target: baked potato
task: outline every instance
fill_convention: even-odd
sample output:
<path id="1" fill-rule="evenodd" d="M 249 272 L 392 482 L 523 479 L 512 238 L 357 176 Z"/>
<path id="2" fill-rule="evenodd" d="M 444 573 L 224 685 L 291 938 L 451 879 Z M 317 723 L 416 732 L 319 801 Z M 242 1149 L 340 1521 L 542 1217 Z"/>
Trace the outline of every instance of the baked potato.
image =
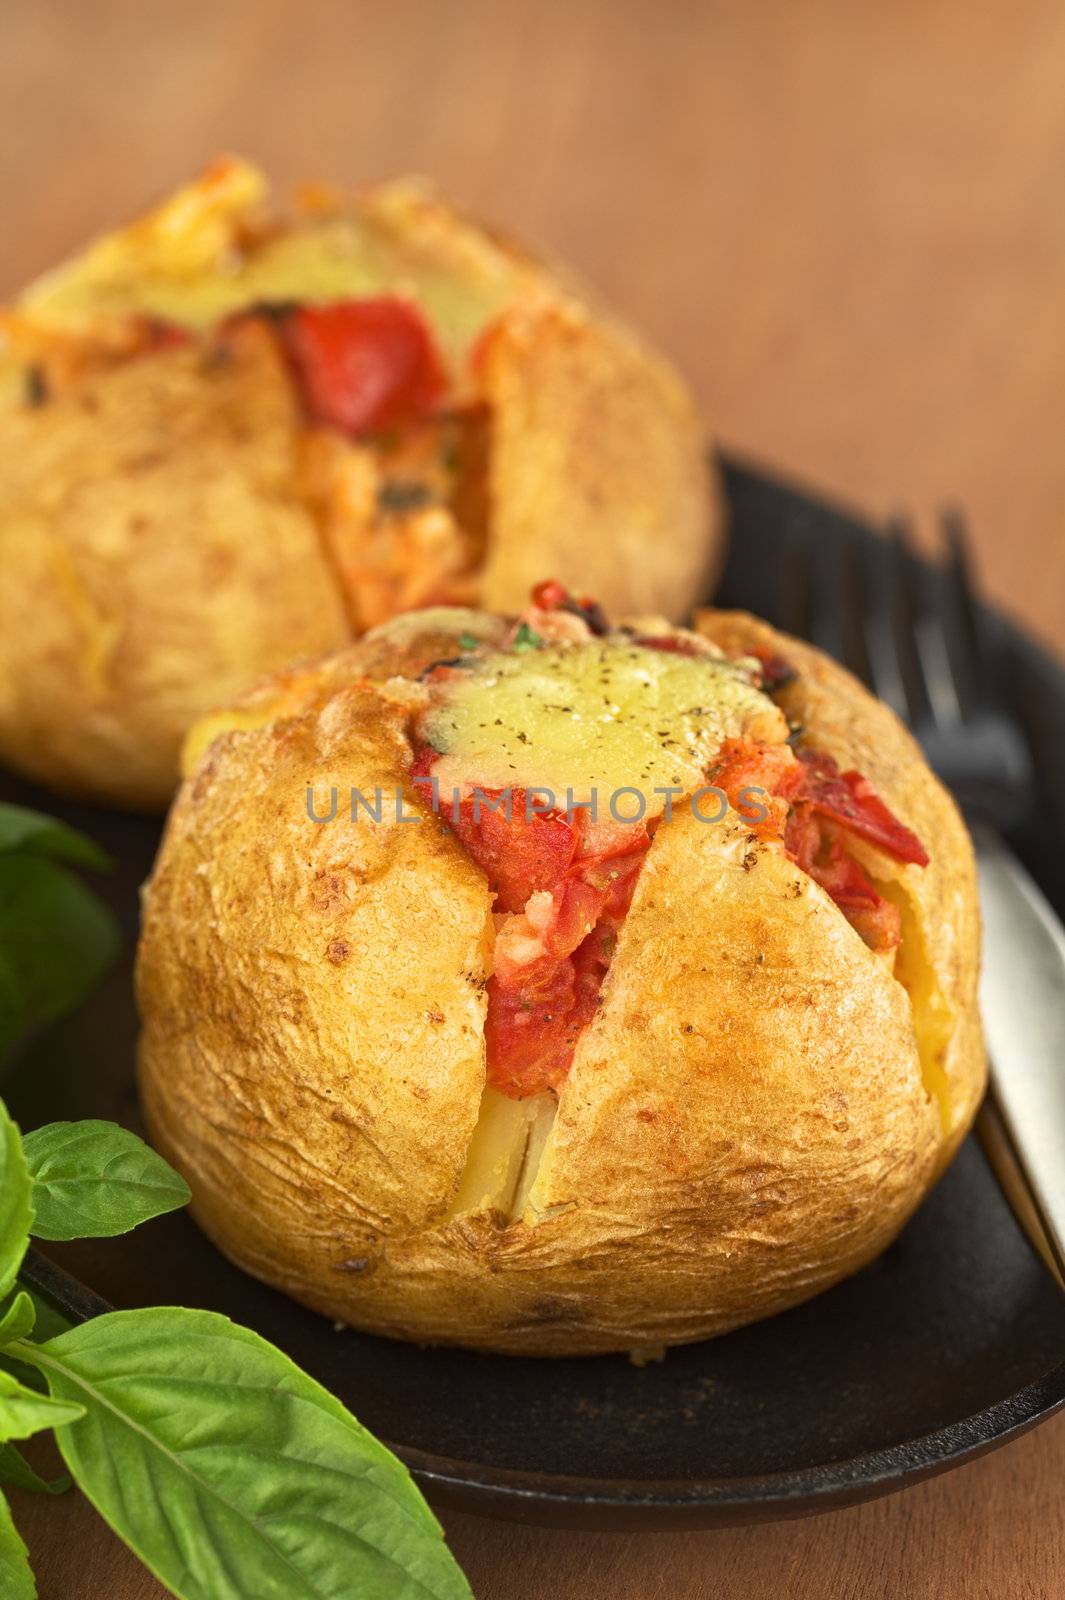
<path id="1" fill-rule="evenodd" d="M 175 787 L 181 738 L 195 719 L 292 660 L 322 654 L 405 609 L 444 602 L 520 608 L 532 580 L 553 569 L 620 607 L 652 607 L 677 617 L 706 594 L 719 520 L 699 422 L 676 374 L 558 275 L 452 211 L 418 183 L 396 181 L 347 199 L 309 190 L 290 219 L 273 211 L 262 175 L 243 162 L 225 158 L 158 208 L 31 286 L 0 319 L 0 759 L 47 784 L 135 807 L 164 808 Z"/>
<path id="2" fill-rule="evenodd" d="M 867 1263 L 891 1241 L 954 1153 L 982 1095 L 985 1067 L 976 1002 L 979 930 L 972 850 L 957 810 L 894 715 L 821 653 L 743 614 L 702 612 L 693 632 L 650 618 L 611 628 L 600 610 L 548 582 L 519 619 L 447 607 L 398 618 L 322 662 L 278 676 L 191 732 L 182 784 L 146 894 L 138 965 L 140 1098 L 153 1141 L 190 1182 L 198 1222 L 233 1261 L 332 1318 L 385 1335 L 532 1355 L 652 1350 L 722 1332 L 797 1303 Z"/>

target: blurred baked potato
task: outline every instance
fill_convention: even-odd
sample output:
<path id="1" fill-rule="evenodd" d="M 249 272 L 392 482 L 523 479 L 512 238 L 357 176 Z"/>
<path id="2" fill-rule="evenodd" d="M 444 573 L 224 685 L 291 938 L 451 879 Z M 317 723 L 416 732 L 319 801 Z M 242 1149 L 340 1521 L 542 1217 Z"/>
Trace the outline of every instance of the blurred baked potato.
<path id="1" fill-rule="evenodd" d="M 699 425 L 686 390 L 669 367 L 549 270 L 456 214 L 416 183 L 395 182 L 346 199 L 309 189 L 292 219 L 272 210 L 262 176 L 247 164 L 226 158 L 152 212 L 31 286 L 0 320 L 0 759 L 51 785 L 134 806 L 164 807 L 176 783 L 179 742 L 193 719 L 289 661 L 330 650 L 400 611 L 437 602 L 519 607 L 533 579 L 552 569 L 621 607 L 648 606 L 677 617 L 706 592 L 719 520 Z"/>
<path id="2" fill-rule="evenodd" d="M 957 811 L 894 716 L 823 655 L 745 615 L 705 612 L 692 633 L 649 619 L 618 629 L 552 582 L 520 619 L 446 608 L 399 618 L 322 662 L 275 678 L 191 733 L 186 772 L 146 894 L 139 971 L 141 1101 L 154 1141 L 191 1183 L 197 1220 L 233 1261 L 329 1316 L 385 1335 L 536 1355 L 654 1349 L 718 1333 L 797 1303 L 864 1265 L 889 1243 L 951 1157 L 975 1112 L 985 1072 L 975 993 L 979 932 L 971 846 Z"/>

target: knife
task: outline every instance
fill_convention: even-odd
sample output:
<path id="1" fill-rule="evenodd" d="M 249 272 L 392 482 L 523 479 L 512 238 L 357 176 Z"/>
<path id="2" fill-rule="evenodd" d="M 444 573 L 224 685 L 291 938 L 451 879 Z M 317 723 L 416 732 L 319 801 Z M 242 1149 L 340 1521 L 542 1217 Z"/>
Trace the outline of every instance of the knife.
<path id="1" fill-rule="evenodd" d="M 977 1125 L 984 1149 L 1021 1226 L 1065 1291 L 1065 929 L 1025 869 L 994 833 L 974 829 L 983 924 L 983 957 L 980 998 L 990 1061 L 990 1091 Z"/>

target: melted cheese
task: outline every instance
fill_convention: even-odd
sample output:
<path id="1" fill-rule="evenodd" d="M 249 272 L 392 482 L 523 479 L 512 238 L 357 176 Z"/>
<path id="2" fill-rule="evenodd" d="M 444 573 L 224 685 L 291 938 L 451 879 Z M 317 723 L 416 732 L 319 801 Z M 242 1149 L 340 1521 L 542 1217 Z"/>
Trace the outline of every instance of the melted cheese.
<path id="1" fill-rule="evenodd" d="M 404 228 L 404 213 L 416 214 L 421 196 L 415 184 L 392 184 L 373 214 L 324 215 L 281 226 L 269 223 L 256 238 L 256 227 L 269 217 L 267 184 L 259 171 L 245 162 L 226 157 L 137 221 L 95 241 L 81 254 L 38 280 L 21 296 L 17 310 L 38 328 L 91 337 L 131 317 L 148 316 L 201 332 L 253 304 L 318 303 L 390 293 L 406 294 L 423 307 L 448 353 L 457 361 L 482 328 L 514 298 L 518 275 L 503 252 L 485 242 L 473 267 L 415 233 L 413 220 Z M 469 250 L 482 241 L 463 232 L 459 241 Z"/>
<path id="2" fill-rule="evenodd" d="M 454 790 L 523 788 L 549 789 L 559 807 L 596 798 L 600 820 L 608 820 L 611 797 L 626 789 L 639 792 L 617 797 L 618 818 L 637 815 L 641 795 L 647 816 L 659 815 L 665 807 L 664 788 L 689 794 L 702 786 L 725 738 L 743 735 L 780 743 L 789 731 L 782 713 L 753 683 L 748 666 L 709 655 L 688 656 L 641 646 L 616 636 L 580 644 L 554 643 L 522 652 L 491 652 L 475 659 L 469 672 L 451 680 L 422 721 L 422 734 L 442 755 L 432 768 L 446 802 Z"/>
<path id="3" fill-rule="evenodd" d="M 949 1137 L 954 1125 L 954 1109 L 951 1085 L 945 1063 L 956 1022 L 953 1010 L 938 981 L 912 900 L 900 882 L 874 879 L 876 890 L 899 908 L 902 917 L 900 942 L 896 954 L 893 974 L 906 990 L 912 1004 L 916 1042 L 924 1087 L 937 1106 L 944 1135 Z"/>

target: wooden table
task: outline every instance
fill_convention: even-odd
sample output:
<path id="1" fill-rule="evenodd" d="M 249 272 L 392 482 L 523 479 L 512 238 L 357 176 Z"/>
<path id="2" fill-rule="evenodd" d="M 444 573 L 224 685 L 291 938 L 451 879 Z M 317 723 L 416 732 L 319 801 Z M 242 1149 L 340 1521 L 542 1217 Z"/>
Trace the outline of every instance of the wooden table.
<path id="1" fill-rule="evenodd" d="M 930 535 L 940 502 L 957 496 L 971 511 L 987 588 L 1052 641 L 1065 631 L 1065 203 L 1065 10 L 1051 3 L 938 0 L 880 5 L 828 0 L 668 0 L 467 1 L 191 0 L 164 8 L 129 0 L 1 0 L 0 288 L 12 288 L 93 230 L 127 214 L 223 147 L 257 156 L 283 183 L 310 172 L 348 181 L 410 168 L 431 173 L 460 200 L 568 259 L 672 353 L 692 379 L 712 429 L 723 439 L 882 513 L 906 506 Z M 448 1532 L 480 1600 L 758 1600 L 762 1597 L 1055 1600 L 1064 1594 L 1065 1417 L 982 1462 L 886 1501 L 801 1524 L 719 1534 L 596 1536 L 524 1530 L 449 1516 Z M 46 1600 L 143 1600 L 160 1592 L 72 1496 L 62 1503 L 18 1502 Z"/>

